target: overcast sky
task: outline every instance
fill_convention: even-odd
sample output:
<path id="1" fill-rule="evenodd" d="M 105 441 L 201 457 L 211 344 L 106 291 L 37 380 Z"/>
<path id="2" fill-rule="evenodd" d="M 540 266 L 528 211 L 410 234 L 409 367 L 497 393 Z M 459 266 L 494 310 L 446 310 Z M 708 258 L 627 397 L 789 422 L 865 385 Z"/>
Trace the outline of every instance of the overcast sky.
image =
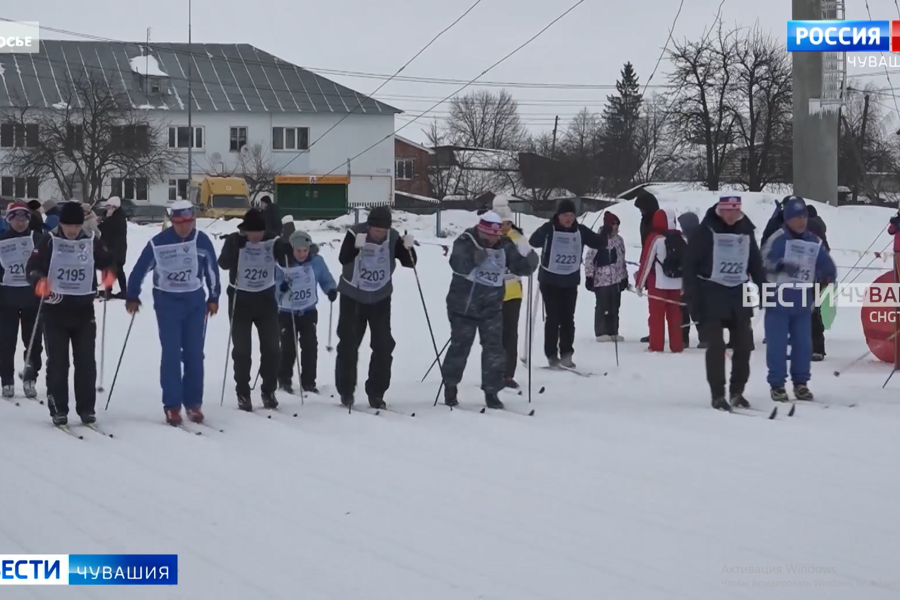
<path id="1" fill-rule="evenodd" d="M 283 0 L 193 0 L 193 41 L 249 43 L 303 67 L 391 75 L 433 37 L 468 9 L 476 0 L 327 0 L 294 2 Z M 634 63 L 642 84 L 646 83 L 663 46 L 681 0 L 588 0 L 528 46 L 483 77 L 482 81 L 602 86 L 613 85 L 625 60 Z M 483 0 L 467 17 L 450 30 L 404 71 L 405 76 L 468 81 L 525 41 L 573 4 L 576 0 Z M 187 41 L 188 0 L 118 0 L 110 5 L 93 0 L 32 0 L 4 3 L 0 16 L 117 40 L 141 41 L 152 27 L 151 41 Z M 609 91 L 560 88 L 555 89 L 509 88 L 520 102 L 526 123 L 532 130 L 552 129 L 554 115 L 560 115 L 561 126 L 584 105 L 599 112 Z M 723 0 L 722 13 L 726 24 L 758 25 L 784 40 L 791 0 Z M 409 113 L 396 121 L 399 128 L 463 85 L 391 81 L 375 96 Z M 720 0 L 686 0 L 674 32 L 675 38 L 697 37 L 714 19 Z M 323 74 L 368 95 L 384 82 L 380 79 Z M 868 0 L 874 19 L 900 19 L 894 0 Z M 847 19 L 868 19 L 864 0 L 847 0 Z M 428 115 L 403 130 L 400 134 L 423 142 Z M 664 59 L 650 86 L 664 84 L 667 65 Z M 888 87 L 885 77 L 865 77 L 880 87 Z M 441 117 L 447 114 L 446 103 L 428 114 Z M 44 38 L 71 39 L 64 35 L 43 31 Z M 893 108 L 893 98 L 886 93 L 880 101 Z M 900 90 L 900 72 L 897 68 L 894 84 Z"/>

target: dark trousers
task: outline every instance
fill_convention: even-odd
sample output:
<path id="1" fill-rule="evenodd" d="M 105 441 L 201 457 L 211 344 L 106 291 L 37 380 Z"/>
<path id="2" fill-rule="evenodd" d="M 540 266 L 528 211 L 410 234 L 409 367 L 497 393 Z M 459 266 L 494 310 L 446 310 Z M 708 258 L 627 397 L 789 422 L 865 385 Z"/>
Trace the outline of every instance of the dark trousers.
<path id="1" fill-rule="evenodd" d="M 95 348 L 97 331 L 93 304 L 85 307 L 55 307 L 47 309 L 42 313 L 43 329 L 47 354 L 47 374 L 48 404 L 51 415 L 67 415 L 69 411 L 69 350 L 71 346 L 73 359 L 76 412 L 80 415 L 94 413 L 96 401 L 96 369 Z"/>
<path id="2" fill-rule="evenodd" d="M 502 311 L 502 342 L 505 353 L 505 365 L 504 374 L 506 379 L 513 379 L 516 371 L 518 358 L 518 326 L 522 302 L 521 298 L 504 301 Z"/>
<path id="3" fill-rule="evenodd" d="M 288 313 L 279 313 L 279 321 L 281 332 L 281 362 L 278 377 L 279 381 L 290 383 L 293 377 L 293 372 L 297 356 L 297 344 L 299 339 L 300 351 L 300 385 L 304 388 L 315 387 L 317 375 L 317 353 L 318 349 L 317 330 L 318 314 L 317 310 L 312 310 L 299 315 Z"/>
<path id="4" fill-rule="evenodd" d="M 621 301 L 621 290 L 618 284 L 614 285 L 604 286 L 595 289 L 596 302 L 594 318 L 594 332 L 596 337 L 603 336 L 617 336 L 619 329 L 619 313 Z"/>
<path id="5" fill-rule="evenodd" d="M 125 272 L 125 261 L 116 264 L 117 274 L 117 281 L 120 289 L 120 293 L 124 296 L 126 292 L 127 288 L 127 282 Z"/>
<path id="6" fill-rule="evenodd" d="M 570 356 L 574 354 L 575 323 L 574 319 L 577 299 L 578 287 L 558 287 L 541 284 L 540 289 L 546 314 L 544 351 L 547 358 L 557 358 L 561 356 Z"/>
<path id="7" fill-rule="evenodd" d="M 395 343 L 391 333 L 391 296 L 373 304 L 362 304 L 345 295 L 340 295 L 340 312 L 337 330 L 339 341 L 337 349 L 335 381 L 338 392 L 342 397 L 354 394 L 357 384 L 357 369 L 359 348 L 368 327 L 371 331 L 370 347 L 372 351 L 365 389 L 369 398 L 382 400 L 390 385 L 393 354 Z"/>
<path id="8" fill-rule="evenodd" d="M 825 329 L 820 308 L 816 307 L 812 312 L 812 321 L 811 325 L 812 329 L 812 354 L 818 354 L 825 355 Z"/>
<path id="9" fill-rule="evenodd" d="M 475 319 L 447 311 L 451 329 L 451 340 L 443 365 L 445 385 L 456 388 L 462 379 L 476 333 L 478 333 L 482 349 L 481 359 L 482 381 L 482 390 L 486 393 L 496 394 L 504 387 L 503 376 L 505 358 L 502 345 L 502 315 L 500 311 L 493 312 L 479 319 Z"/>
<path id="10" fill-rule="evenodd" d="M 725 363 L 726 345 L 724 339 L 724 329 L 729 330 L 730 343 L 733 349 L 730 383 L 728 387 L 731 395 L 743 393 L 750 374 L 750 357 L 753 345 L 753 338 L 751 322 L 749 318 L 724 321 L 720 320 L 704 321 L 701 326 L 705 341 L 709 344 L 706 350 L 706 365 L 707 379 L 713 397 L 720 398 L 725 397 L 726 380 Z"/>
<path id="11" fill-rule="evenodd" d="M 28 345 L 31 340 L 32 331 L 36 325 L 38 311 L 38 307 L 28 308 L 20 308 L 12 306 L 0 306 L 0 380 L 4 386 L 14 384 L 15 356 L 20 331 L 23 344 L 23 358 L 27 353 Z M 40 329 L 36 334 L 30 359 L 31 365 L 25 364 L 25 381 L 35 381 L 42 365 L 42 357 L 43 347 Z M 21 331 L 19 327 L 21 322 Z"/>
<path id="12" fill-rule="evenodd" d="M 260 388 L 262 393 L 267 394 L 274 393 L 277 388 L 277 375 L 280 363 L 280 348 L 278 314 L 277 305 L 272 301 L 260 301 L 245 294 L 240 294 L 236 300 L 229 296 L 229 317 L 232 321 L 232 354 L 234 377 L 237 394 L 249 395 L 252 363 L 252 328 L 256 326 L 260 351 L 260 365 L 259 372 L 262 382 Z"/>
<path id="13" fill-rule="evenodd" d="M 689 344 L 691 326 L 693 323 L 697 330 L 698 338 L 699 343 L 704 343 L 706 339 L 704 331 L 700 324 L 696 322 L 696 318 L 690 314 L 689 308 L 686 306 L 682 306 L 682 319 L 683 323 L 682 332 L 683 344 L 686 348 Z"/>

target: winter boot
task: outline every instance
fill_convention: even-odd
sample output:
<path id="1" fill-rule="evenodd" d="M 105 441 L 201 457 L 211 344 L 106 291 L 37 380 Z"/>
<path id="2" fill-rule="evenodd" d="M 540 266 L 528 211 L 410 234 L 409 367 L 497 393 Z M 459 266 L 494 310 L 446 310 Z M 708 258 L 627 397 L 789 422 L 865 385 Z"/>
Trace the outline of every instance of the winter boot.
<path id="1" fill-rule="evenodd" d="M 263 406 L 266 409 L 277 409 L 278 405 L 279 405 L 274 393 L 268 392 L 270 393 L 263 392 L 261 395 Z"/>
<path id="2" fill-rule="evenodd" d="M 368 397 L 368 401 L 371 408 L 378 410 L 386 409 L 387 405 L 382 398 Z"/>
<path id="3" fill-rule="evenodd" d="M 598 335 L 600 336 L 596 336 L 596 341 L 601 343 L 605 342 L 609 342 L 613 341 L 613 337 L 608 335 Z"/>
<path id="4" fill-rule="evenodd" d="M 751 407 L 748 401 L 743 397 L 742 393 L 738 392 L 731 393 L 731 405 L 736 408 L 750 409 Z"/>
<path id="5" fill-rule="evenodd" d="M 289 380 L 284 380 L 279 383 L 279 388 L 288 394 L 294 394 L 294 390 L 292 386 L 292 382 Z"/>
<path id="6" fill-rule="evenodd" d="M 550 368 L 557 368 L 560 366 L 560 362 L 559 358 L 553 357 L 548 357 L 548 364 Z"/>
<path id="7" fill-rule="evenodd" d="M 487 408 L 496 410 L 500 410 L 504 409 L 504 404 L 501 402 L 496 393 L 485 393 L 485 401 Z"/>
<path id="8" fill-rule="evenodd" d="M 564 355 L 559 362 L 559 366 L 563 368 L 570 369 L 575 369 L 576 366 L 572 359 L 572 355 Z"/>
<path id="9" fill-rule="evenodd" d="M 252 412 L 253 408 L 251 399 L 249 395 L 244 393 L 237 394 L 238 406 L 239 410 L 247 412 Z"/>
<path id="10" fill-rule="evenodd" d="M 186 412 L 188 417 L 191 422 L 198 424 L 204 422 L 204 415 L 201 410 L 200 406 L 193 406 L 189 407 L 185 407 Z"/>
<path id="11" fill-rule="evenodd" d="M 167 424 L 174 426 L 182 425 L 182 418 L 181 414 L 180 407 L 174 408 L 165 408 L 164 410 Z"/>
<path id="12" fill-rule="evenodd" d="M 96 416 L 94 412 L 87 412 L 83 413 L 78 413 L 81 420 L 82 424 L 87 425 L 93 424 L 97 422 Z"/>
<path id="13" fill-rule="evenodd" d="M 611 341 L 616 342 L 624 342 L 625 340 L 624 336 L 618 335 L 614 335 L 616 336 L 611 336 Z"/>
<path id="14" fill-rule="evenodd" d="M 521 388 L 520 387 L 519 385 L 514 379 L 510 377 L 511 378 L 506 378 L 505 383 L 505 388 L 517 390 Z"/>
<path id="15" fill-rule="evenodd" d="M 726 412 L 730 412 L 732 411 L 731 407 L 724 397 L 718 396 L 720 397 L 713 397 L 711 405 L 714 409 L 721 410 Z"/>
<path id="16" fill-rule="evenodd" d="M 320 392 L 317 387 L 313 384 L 311 385 L 307 384 L 305 385 L 301 385 L 301 388 L 304 392 L 318 395 Z"/>
<path id="17" fill-rule="evenodd" d="M 446 385 L 444 393 L 444 404 L 452 408 L 458 406 L 458 388 L 455 386 Z"/>
<path id="18" fill-rule="evenodd" d="M 645 337 L 640 338 L 640 343 L 645 343 L 645 344 L 649 343 L 649 336 L 645 336 Z"/>
<path id="19" fill-rule="evenodd" d="M 794 394 L 795 398 L 799 401 L 814 401 L 814 396 L 807 386 L 804 384 L 794 384 Z"/>
<path id="20" fill-rule="evenodd" d="M 54 426 L 65 426 L 68 424 L 68 420 L 67 415 L 63 414 L 52 415 L 52 421 Z"/>
<path id="21" fill-rule="evenodd" d="M 789 398 L 784 388 L 772 388 L 770 394 L 771 392 L 771 399 L 776 402 L 788 402 Z"/>
<path id="22" fill-rule="evenodd" d="M 5 383 L 2 387 L 2 397 L 7 399 L 15 397 L 15 386 L 11 384 L 7 385 Z"/>
<path id="23" fill-rule="evenodd" d="M 37 398 L 36 382 L 33 380 L 25 380 L 23 383 L 23 387 L 24 393 L 26 398 L 31 399 Z"/>
<path id="24" fill-rule="evenodd" d="M 710 345 L 706 342 L 699 342 L 697 346 L 698 349 L 707 349 L 709 346 Z"/>
<path id="25" fill-rule="evenodd" d="M 824 361 L 824 359 L 825 355 L 821 353 L 813 353 L 811 359 L 814 362 L 819 362 Z"/>
<path id="26" fill-rule="evenodd" d="M 353 394 L 346 394 L 341 396 L 340 401 L 343 406 L 348 408 L 353 406 L 355 401 Z"/>

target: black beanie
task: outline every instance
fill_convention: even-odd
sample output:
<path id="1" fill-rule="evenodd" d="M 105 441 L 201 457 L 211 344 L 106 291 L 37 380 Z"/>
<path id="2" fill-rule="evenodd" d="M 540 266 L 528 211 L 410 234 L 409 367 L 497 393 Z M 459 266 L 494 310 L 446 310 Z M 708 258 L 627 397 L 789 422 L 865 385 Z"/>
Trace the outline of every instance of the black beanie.
<path id="1" fill-rule="evenodd" d="M 32 200 L 28 202 L 28 206 L 30 210 L 34 211 L 38 211 L 41 209 L 42 205 L 40 201 L 38 200 Z"/>
<path id="2" fill-rule="evenodd" d="M 558 215 L 569 213 L 576 214 L 576 208 L 575 204 L 572 200 L 568 199 L 564 199 L 559 202 L 556 213 Z"/>
<path id="3" fill-rule="evenodd" d="M 392 215 L 389 208 L 386 206 L 379 206 L 374 208 L 373 208 L 369 214 L 367 221 L 367 225 L 378 228 L 390 229 L 392 225 Z"/>
<path id="4" fill-rule="evenodd" d="M 59 220 L 60 224 L 69 225 L 84 225 L 84 213 L 81 204 L 77 202 L 66 202 L 61 205 Z"/>
<path id="5" fill-rule="evenodd" d="M 245 232 L 249 231 L 256 232 L 265 231 L 266 227 L 265 220 L 260 210 L 256 209 L 250 209 L 245 214 L 242 222 L 239 226 L 239 229 Z"/>

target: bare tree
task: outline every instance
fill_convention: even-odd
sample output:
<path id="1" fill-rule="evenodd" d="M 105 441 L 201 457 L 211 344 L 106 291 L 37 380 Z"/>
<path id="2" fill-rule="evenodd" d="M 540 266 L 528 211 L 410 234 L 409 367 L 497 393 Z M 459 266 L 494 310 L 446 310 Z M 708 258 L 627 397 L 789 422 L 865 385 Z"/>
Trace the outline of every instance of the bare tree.
<path id="1" fill-rule="evenodd" d="M 667 135 L 668 113 L 668 106 L 664 95 L 654 94 L 645 100 L 642 106 L 641 115 L 636 130 L 636 149 L 641 161 L 641 165 L 634 179 L 636 183 L 646 183 L 660 180 L 666 168 L 674 159 L 674 149 L 671 138 Z"/>
<path id="2" fill-rule="evenodd" d="M 585 107 L 580 110 L 570 121 L 562 137 L 560 148 L 564 154 L 588 157 L 596 157 L 599 153 L 600 117 Z"/>
<path id="3" fill-rule="evenodd" d="M 749 191 L 760 191 L 770 182 L 784 183 L 786 173 L 785 160 L 790 167 L 792 139 L 784 136 L 791 134 L 792 106 L 792 68 L 789 55 L 782 44 L 760 29 L 758 25 L 745 32 L 736 32 L 734 40 L 733 86 L 730 100 L 738 143 L 741 164 L 736 181 L 746 186 Z"/>
<path id="4" fill-rule="evenodd" d="M 705 153 L 705 184 L 709 190 L 719 190 L 721 175 L 729 152 L 734 145 L 736 116 L 729 102 L 734 85 L 734 75 L 737 52 L 734 32 L 723 32 L 721 21 L 717 19 L 714 31 L 706 31 L 699 41 L 673 42 L 673 47 L 668 53 L 674 69 L 668 76 L 672 89 L 669 99 L 671 133 L 675 141 L 682 146 L 699 145 Z"/>
<path id="5" fill-rule="evenodd" d="M 14 99 L 12 108 L 0 115 L 6 126 L 31 133 L 29 143 L 9 149 L 0 160 L 0 169 L 25 177 L 35 177 L 42 182 L 53 181 L 64 198 L 73 198 L 80 189 L 83 201 L 95 204 L 103 197 L 103 188 L 113 178 L 141 178 L 147 180 L 148 186 L 161 181 L 180 164 L 181 158 L 167 143 L 167 123 L 150 123 L 145 112 L 133 108 L 126 94 L 110 88 L 103 76 L 95 74 L 67 81 L 62 91 L 63 101 L 50 109 L 39 109 L 29 106 L 25 100 Z"/>
<path id="6" fill-rule="evenodd" d="M 251 146 L 243 146 L 238 156 L 236 173 L 246 181 L 250 199 L 254 200 L 261 194 L 275 194 L 275 178 L 277 174 L 270 152 L 257 143 Z"/>
<path id="7" fill-rule="evenodd" d="M 450 113 L 445 125 L 448 140 L 452 145 L 480 148 L 508 150 L 519 150 L 527 139 L 527 131 L 521 120 L 517 102 L 508 91 L 502 90 L 496 94 L 487 90 L 479 90 L 463 96 L 454 97 L 450 104 Z"/>
<path id="8" fill-rule="evenodd" d="M 897 174 L 900 169 L 900 156 L 897 145 L 893 140 L 893 129 L 890 116 L 875 99 L 880 92 L 870 83 L 864 90 L 847 90 L 841 113 L 841 125 L 839 142 L 838 175 L 839 184 L 851 188 L 854 200 L 862 190 L 871 201 L 876 202 L 895 191 Z"/>

